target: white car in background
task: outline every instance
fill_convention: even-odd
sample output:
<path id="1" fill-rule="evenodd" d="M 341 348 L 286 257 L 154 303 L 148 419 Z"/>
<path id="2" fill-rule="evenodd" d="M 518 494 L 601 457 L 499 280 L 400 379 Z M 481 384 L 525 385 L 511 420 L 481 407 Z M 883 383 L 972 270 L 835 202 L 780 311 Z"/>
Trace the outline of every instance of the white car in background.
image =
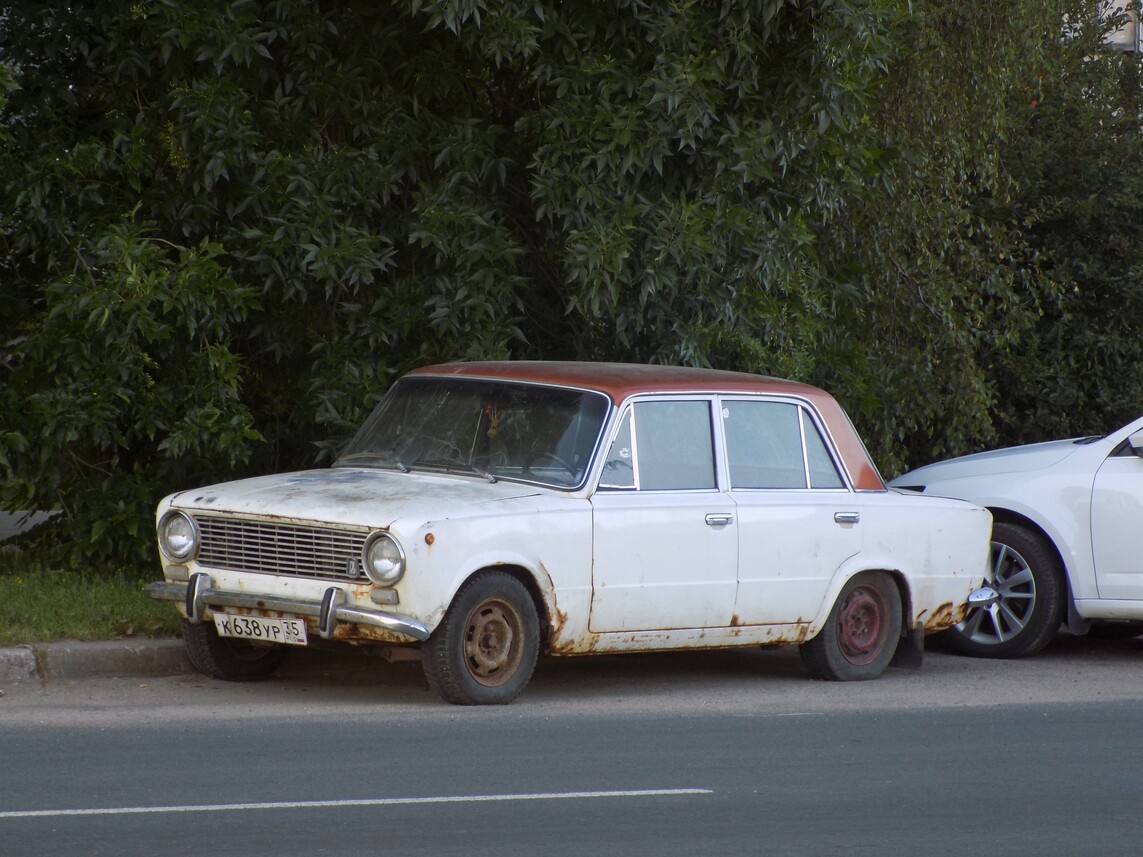
<path id="1" fill-rule="evenodd" d="M 1063 626 L 1074 633 L 1084 633 L 1094 626 L 1129 635 L 1143 633 L 1143 421 L 1142 417 L 1105 436 L 1052 441 L 970 455 L 924 466 L 892 480 L 891 486 L 922 492 L 926 495 L 965 499 L 989 508 L 994 518 L 989 583 L 1000 595 L 995 604 L 971 610 L 965 620 L 949 631 L 950 641 L 959 651 L 976 656 L 1019 657 L 1041 650 Z"/>
<path id="2" fill-rule="evenodd" d="M 174 602 L 185 619 L 186 652 L 198 670 L 220 679 L 251 680 L 269 677 L 288 649 L 320 642 L 373 645 L 422 661 L 427 681 L 446 701 L 468 704 L 507 703 L 524 690 L 540 652 L 552 656 L 797 643 L 811 675 L 830 680 L 874 679 L 892 662 L 918 666 L 924 633 L 945 629 L 963 618 L 969 598 L 995 598 L 987 588 L 975 592 L 988 551 L 991 516 L 973 504 L 888 491 L 838 402 L 809 385 L 731 372 L 621 364 L 505 362 L 452 364 L 419 369 L 398 380 L 331 468 L 256 478 L 174 493 L 160 504 L 156 518 L 165 579 L 147 586 L 150 596 Z"/>

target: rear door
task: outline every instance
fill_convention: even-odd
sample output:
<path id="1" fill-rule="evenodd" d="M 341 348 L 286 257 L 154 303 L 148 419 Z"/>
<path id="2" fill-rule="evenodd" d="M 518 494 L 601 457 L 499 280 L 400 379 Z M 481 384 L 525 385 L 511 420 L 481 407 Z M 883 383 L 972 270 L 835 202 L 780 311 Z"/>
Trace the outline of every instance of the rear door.
<path id="1" fill-rule="evenodd" d="M 849 489 L 829 440 L 810 408 L 804 402 L 777 399 L 724 397 L 721 401 L 721 423 L 724 430 L 731 496 L 735 502 L 739 545 L 739 583 L 734 615 L 736 625 L 806 622 L 819 612 L 835 571 L 862 548 L 861 496 Z"/>

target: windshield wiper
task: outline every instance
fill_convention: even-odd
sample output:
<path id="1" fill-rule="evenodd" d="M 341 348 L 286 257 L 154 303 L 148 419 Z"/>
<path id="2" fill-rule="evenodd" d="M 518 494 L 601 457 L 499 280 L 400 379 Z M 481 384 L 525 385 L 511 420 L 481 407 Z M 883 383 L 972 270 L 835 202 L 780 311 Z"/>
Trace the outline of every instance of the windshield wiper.
<path id="1" fill-rule="evenodd" d="M 448 458 L 419 458 L 412 462 L 413 466 L 424 465 L 431 467 L 438 467 L 446 470 L 456 469 L 481 476 L 491 483 L 497 483 L 498 479 L 489 471 L 456 459 Z"/>

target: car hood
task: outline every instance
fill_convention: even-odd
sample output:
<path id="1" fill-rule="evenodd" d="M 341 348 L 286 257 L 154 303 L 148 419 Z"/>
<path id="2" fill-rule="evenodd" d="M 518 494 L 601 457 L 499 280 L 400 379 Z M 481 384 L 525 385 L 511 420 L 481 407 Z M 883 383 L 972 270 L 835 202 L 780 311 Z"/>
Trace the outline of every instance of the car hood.
<path id="1" fill-rule="evenodd" d="M 179 493 L 168 498 L 170 504 L 189 511 L 230 513 L 357 526 L 388 527 L 400 519 L 414 519 L 424 522 L 471 512 L 477 506 L 549 493 L 532 486 L 503 482 L 492 483 L 479 478 L 396 472 L 361 468 L 331 468 L 272 475 L 224 483 Z"/>
<path id="2" fill-rule="evenodd" d="M 1083 445 L 1083 440 L 1070 439 L 1052 441 L 989 451 L 951 459 L 924 466 L 899 476 L 889 483 L 895 487 L 911 487 L 926 486 L 943 481 L 985 475 L 1036 471 L 1048 468 L 1070 456 Z"/>

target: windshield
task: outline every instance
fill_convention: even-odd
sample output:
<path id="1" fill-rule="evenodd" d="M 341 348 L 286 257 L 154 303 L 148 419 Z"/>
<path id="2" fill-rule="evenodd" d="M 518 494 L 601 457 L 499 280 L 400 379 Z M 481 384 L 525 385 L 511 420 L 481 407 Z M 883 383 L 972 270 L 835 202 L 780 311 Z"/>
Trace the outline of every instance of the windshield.
<path id="1" fill-rule="evenodd" d="M 473 473 L 491 481 L 507 478 L 566 488 L 583 483 L 610 404 L 603 394 L 533 384 L 468 378 L 413 376 L 400 379 L 381 401 L 333 466 L 371 466 L 395 468 L 405 472 L 422 470 Z"/>

